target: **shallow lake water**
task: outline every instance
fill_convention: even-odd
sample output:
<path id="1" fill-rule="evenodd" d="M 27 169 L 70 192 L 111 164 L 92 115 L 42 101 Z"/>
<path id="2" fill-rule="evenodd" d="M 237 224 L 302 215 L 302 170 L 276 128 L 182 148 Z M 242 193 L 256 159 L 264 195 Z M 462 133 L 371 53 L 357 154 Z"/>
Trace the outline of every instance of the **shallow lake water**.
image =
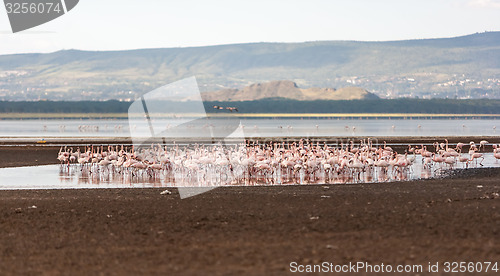
<path id="1" fill-rule="evenodd" d="M 429 168 L 423 168 L 422 160 L 419 155 L 409 171 L 399 172 L 390 169 L 385 173 L 381 170 L 376 168 L 365 172 L 350 174 L 340 174 L 332 173 L 328 175 L 320 171 L 313 176 L 305 175 L 302 171 L 293 178 L 277 173 L 266 177 L 257 175 L 250 177 L 243 175 L 236 178 L 229 178 L 219 173 L 201 173 L 187 176 L 179 173 L 173 174 L 158 174 L 154 176 L 147 173 L 117 172 L 111 169 L 98 171 L 86 169 L 82 170 L 80 166 L 54 165 L 38 166 L 34 167 L 0 168 L 0 190 L 25 189 L 65 189 L 88 188 L 138 188 L 161 187 L 208 187 L 231 186 L 288 185 L 331 184 L 345 184 L 402 181 L 437 177 L 449 170 L 448 166 L 435 164 Z M 486 153 L 483 163 L 483 167 L 500 167 L 500 162 L 493 157 L 492 153 Z M 476 162 L 471 162 L 468 167 L 481 167 Z M 455 164 L 453 168 L 464 168 L 464 164 Z"/>
<path id="2" fill-rule="evenodd" d="M 277 173 L 271 176 L 259 176 L 230 178 L 219 174 L 198 174 L 186 176 L 179 174 L 162 174 L 153 176 L 146 174 L 134 175 L 130 172 L 119 173 L 112 171 L 105 173 L 91 173 L 76 166 L 69 168 L 56 165 L 0 169 L 0 189 L 108 188 L 143 187 L 188 187 L 199 186 L 206 187 L 236 185 L 241 186 L 266 185 L 299 185 L 333 183 L 365 183 L 407 180 L 435 177 L 444 172 L 445 166 L 428 168 L 423 168 L 418 158 L 410 171 L 403 173 L 390 171 L 386 173 L 376 169 L 370 172 L 364 172 L 352 175 L 316 173 L 312 176 L 301 174 L 290 177 Z M 361 136 L 373 137 L 394 136 L 406 137 L 417 136 L 423 137 L 440 136 L 498 136 L 496 126 L 500 126 L 499 119 L 373 119 L 353 119 L 323 118 L 315 119 L 258 118 L 254 119 L 241 119 L 239 127 L 245 137 L 338 137 Z M 167 130 L 173 126 L 185 124 L 187 133 L 197 127 L 190 125 L 190 119 L 172 119 L 153 120 L 150 125 L 139 122 L 135 123 L 124 119 L 80 120 L 73 119 L 55 120 L 0 120 L 0 137 L 34 137 L 38 138 L 51 137 L 131 137 L 131 132 L 148 134 L 150 128 Z M 499 167 L 499 163 L 491 154 L 485 154 L 484 167 Z M 463 164 L 457 164 L 454 168 L 462 168 Z"/>
<path id="3" fill-rule="evenodd" d="M 491 136 L 500 134 L 500 121 L 496 119 L 375 119 L 347 119 L 331 118 L 315 119 L 258 118 L 254 119 L 241 119 L 241 127 L 246 137 L 303 137 L 326 136 L 334 137 L 357 136 L 375 137 L 380 136 Z M 138 133 L 149 133 L 150 124 L 142 122 L 133 122 L 129 124 L 128 120 L 123 119 L 83 120 L 70 119 L 64 120 L 45 120 L 0 120 L 0 137 L 131 137 L 131 132 Z M 186 124 L 186 132 L 191 131 L 188 119 L 160 119 L 151 121 L 153 127 L 160 130 L 167 129 L 180 124 Z"/>

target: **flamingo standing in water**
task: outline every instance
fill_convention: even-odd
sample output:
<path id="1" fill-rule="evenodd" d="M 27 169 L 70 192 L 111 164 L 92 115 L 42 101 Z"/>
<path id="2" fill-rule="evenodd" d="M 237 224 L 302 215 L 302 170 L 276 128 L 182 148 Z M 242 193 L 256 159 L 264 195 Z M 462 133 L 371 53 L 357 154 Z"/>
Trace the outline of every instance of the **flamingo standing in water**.
<path id="1" fill-rule="evenodd" d="M 476 165 L 477 163 L 477 159 L 481 158 L 480 165 L 483 166 L 482 162 L 484 161 L 484 157 L 482 153 L 476 152 L 477 150 L 478 152 L 478 148 L 474 147 L 471 147 L 471 149 L 469 151 L 470 158 L 469 161 L 474 161 L 475 158 L 476 160 Z"/>
<path id="2" fill-rule="evenodd" d="M 483 147 L 483 151 L 484 149 L 487 143 L 488 145 L 489 142 L 485 140 L 481 140 L 483 141 L 480 141 L 479 151 L 480 150 L 482 146 Z"/>
<path id="3" fill-rule="evenodd" d="M 386 171 L 389 166 L 389 163 L 385 160 L 381 158 L 377 160 L 374 163 L 375 166 L 381 168 L 382 168 L 383 171 Z"/>
<path id="4" fill-rule="evenodd" d="M 494 144 L 493 145 L 493 155 L 497 161 L 497 163 L 500 158 L 500 145 Z"/>
<path id="5" fill-rule="evenodd" d="M 459 162 L 463 163 L 466 168 L 468 168 L 469 157 L 468 159 L 466 156 L 462 156 L 460 152 L 458 159 L 459 161 Z"/>
<path id="6" fill-rule="evenodd" d="M 59 152 L 58 155 L 57 159 L 62 163 L 60 164 L 68 163 L 69 165 L 69 159 L 70 153 L 67 151 L 67 147 L 64 147 L 64 151 L 63 152 L 63 147 L 61 147 Z"/>
<path id="7" fill-rule="evenodd" d="M 448 164 L 450 166 L 450 170 L 452 168 L 455 163 L 455 158 L 450 156 L 446 158 L 445 157 L 444 163 Z"/>
<path id="8" fill-rule="evenodd" d="M 494 152 L 493 155 L 497 160 L 497 162 L 500 158 L 500 151 L 498 152 Z"/>
<path id="9" fill-rule="evenodd" d="M 432 161 L 433 161 L 439 164 L 443 163 L 445 161 L 444 157 L 438 154 L 433 154 Z"/>

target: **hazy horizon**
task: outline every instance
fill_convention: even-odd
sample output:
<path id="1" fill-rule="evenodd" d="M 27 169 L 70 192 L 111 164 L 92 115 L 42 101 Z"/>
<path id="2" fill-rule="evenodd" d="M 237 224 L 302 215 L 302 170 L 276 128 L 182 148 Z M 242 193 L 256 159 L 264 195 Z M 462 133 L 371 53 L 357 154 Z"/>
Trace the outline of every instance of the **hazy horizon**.
<path id="1" fill-rule="evenodd" d="M 288 43 L 293 44 L 321 42 L 368 42 L 366 43 L 375 42 L 390 42 L 407 41 L 422 40 L 443 39 L 461 37 L 477 34 L 486 33 L 500 33 L 500 31 L 484 31 L 482 32 L 478 32 L 456 36 L 444 37 L 415 38 L 411 39 L 389 40 L 322 40 L 300 41 L 289 41 L 291 42 L 273 41 L 247 42 L 239 43 L 214 44 L 206 45 L 189 46 L 169 47 L 150 47 L 140 48 L 118 49 L 99 50 L 99 49 L 92 50 L 84 49 L 73 48 L 63 49 L 59 49 L 54 51 L 46 52 L 24 52 L 5 54 L 0 54 L 1 55 L 29 54 L 46 54 L 53 53 L 61 51 L 72 51 L 70 50 L 79 51 L 97 52 L 118 51 L 130 51 L 139 50 L 158 49 L 162 49 L 189 48 L 198 48 L 231 45 L 259 44 L 262 43 L 266 44 L 281 43 Z"/>

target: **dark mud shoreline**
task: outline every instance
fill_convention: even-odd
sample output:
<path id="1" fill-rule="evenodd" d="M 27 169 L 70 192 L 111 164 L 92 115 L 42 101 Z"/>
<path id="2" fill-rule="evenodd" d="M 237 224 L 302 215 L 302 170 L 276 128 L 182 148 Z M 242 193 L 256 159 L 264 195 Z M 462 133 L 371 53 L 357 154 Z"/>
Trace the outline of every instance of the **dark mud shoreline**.
<path id="1" fill-rule="evenodd" d="M 455 172 L 447 178 L 405 182 L 346 185 L 325 185 L 270 187 L 234 187 L 218 188 L 197 196 L 181 200 L 175 188 L 170 195 L 161 195 L 162 189 L 15 190 L 0 192 L 0 275 L 266 275 L 288 274 L 290 261 L 302 264 L 319 264 L 324 261 L 340 264 L 361 261 L 373 264 L 423 264 L 425 268 L 429 262 L 462 261 L 500 261 L 500 197 L 500 169 L 470 169 Z M 35 159 L 38 164 L 53 162 L 58 149 L 46 148 L 32 154 L 20 154 L 12 148 L 10 154 L 2 147 L 1 158 L 9 154 L 15 159 L 4 163 L 0 166 L 11 166 Z M 445 273 L 434 273 L 430 275 L 449 275 Z"/>

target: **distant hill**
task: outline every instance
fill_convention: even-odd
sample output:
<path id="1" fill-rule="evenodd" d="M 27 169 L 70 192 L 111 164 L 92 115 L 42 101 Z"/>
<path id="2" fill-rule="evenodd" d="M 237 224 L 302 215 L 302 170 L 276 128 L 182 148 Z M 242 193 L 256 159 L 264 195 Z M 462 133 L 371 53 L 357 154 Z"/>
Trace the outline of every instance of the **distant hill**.
<path id="1" fill-rule="evenodd" d="M 214 92 L 206 92 L 201 94 L 204 101 L 249 101 L 274 98 L 290 99 L 303 101 L 304 100 L 312 101 L 317 100 L 343 100 L 376 99 L 379 97 L 361 88 L 353 87 L 342 88 L 337 90 L 332 88 L 314 88 L 300 89 L 295 82 L 284 80 L 286 81 L 274 81 L 263 83 L 252 84 L 241 89 L 225 89 Z"/>
<path id="2" fill-rule="evenodd" d="M 34 100 L 38 99 L 69 100 L 104 100 L 109 99 L 132 100 L 141 94 L 185 77 L 196 76 L 202 92 L 214 91 L 222 89 L 240 89 L 251 84 L 279 80 L 292 80 L 301 88 L 320 87 L 330 87 L 341 88 L 354 86 L 362 88 L 384 97 L 418 97 L 500 98 L 500 32 L 487 32 L 452 38 L 375 42 L 337 41 L 323 41 L 299 43 L 257 43 L 181 48 L 147 49 L 123 51 L 89 51 L 67 50 L 46 54 L 21 54 L 0 56 L 0 100 Z"/>

